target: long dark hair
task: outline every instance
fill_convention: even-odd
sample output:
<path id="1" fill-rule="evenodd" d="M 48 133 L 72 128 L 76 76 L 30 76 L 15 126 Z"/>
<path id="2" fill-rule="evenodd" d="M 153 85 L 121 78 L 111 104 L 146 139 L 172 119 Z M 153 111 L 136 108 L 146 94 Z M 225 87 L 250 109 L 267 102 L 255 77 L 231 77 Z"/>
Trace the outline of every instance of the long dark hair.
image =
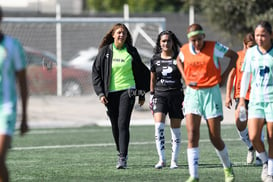
<path id="1" fill-rule="evenodd" d="M 122 28 L 127 32 L 127 37 L 125 41 L 125 44 L 131 46 L 132 46 L 132 37 L 128 29 L 125 25 L 121 23 L 118 23 L 114 25 L 106 34 L 102 40 L 101 45 L 100 43 L 99 49 L 114 42 L 113 34 L 114 34 L 117 29 Z"/>
<path id="2" fill-rule="evenodd" d="M 179 50 L 182 45 L 182 43 L 180 41 L 173 32 L 169 30 L 164 30 L 166 31 L 163 31 L 158 35 L 155 48 L 154 47 L 154 52 L 155 54 L 163 52 L 162 51 L 160 44 L 161 37 L 164 35 L 168 35 L 171 39 L 173 43 L 172 49 L 174 53 L 175 56 L 177 56 L 179 52 Z"/>

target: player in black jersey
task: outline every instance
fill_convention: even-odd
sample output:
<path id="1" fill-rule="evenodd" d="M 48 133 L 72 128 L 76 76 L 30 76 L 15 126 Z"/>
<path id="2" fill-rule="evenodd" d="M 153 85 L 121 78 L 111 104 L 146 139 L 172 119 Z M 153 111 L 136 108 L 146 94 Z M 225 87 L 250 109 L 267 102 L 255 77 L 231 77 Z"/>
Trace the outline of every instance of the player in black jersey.
<path id="1" fill-rule="evenodd" d="M 159 169 L 166 166 L 165 149 L 165 141 L 164 130 L 165 126 L 166 116 L 168 113 L 170 120 L 170 126 L 172 142 L 172 152 L 170 168 L 172 169 L 177 168 L 177 160 L 180 149 L 181 141 L 181 133 L 180 129 L 181 125 L 181 121 L 184 117 L 182 110 L 182 104 L 184 97 L 183 89 L 182 88 L 181 75 L 177 67 L 176 60 L 181 44 L 175 34 L 171 31 L 163 31 L 158 35 L 155 49 L 154 50 L 154 55 L 151 60 L 150 67 L 151 65 L 151 74 L 150 91 L 151 95 L 150 100 L 150 108 L 152 111 L 155 123 L 155 138 L 156 146 L 159 157 L 159 162 L 155 166 L 155 168 Z"/>

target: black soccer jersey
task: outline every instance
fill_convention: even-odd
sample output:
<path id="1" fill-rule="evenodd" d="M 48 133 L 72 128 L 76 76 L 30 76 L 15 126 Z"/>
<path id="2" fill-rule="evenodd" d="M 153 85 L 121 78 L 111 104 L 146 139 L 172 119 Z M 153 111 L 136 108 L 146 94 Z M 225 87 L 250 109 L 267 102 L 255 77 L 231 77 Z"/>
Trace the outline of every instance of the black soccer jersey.
<path id="1" fill-rule="evenodd" d="M 158 55 L 154 55 L 152 59 L 150 64 L 151 72 L 155 72 L 156 74 L 156 80 L 155 91 L 167 91 L 180 89 L 182 88 L 181 75 L 177 67 L 176 60 L 175 58 L 167 59 L 165 59 L 161 58 L 160 54 L 156 54 Z"/>

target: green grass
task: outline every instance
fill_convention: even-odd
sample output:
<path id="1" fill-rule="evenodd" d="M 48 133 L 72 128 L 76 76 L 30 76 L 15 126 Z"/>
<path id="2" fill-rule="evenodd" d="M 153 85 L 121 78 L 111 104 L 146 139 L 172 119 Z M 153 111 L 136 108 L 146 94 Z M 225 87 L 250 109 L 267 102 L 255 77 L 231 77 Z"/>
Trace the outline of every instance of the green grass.
<path id="1" fill-rule="evenodd" d="M 91 126 L 93 127 L 52 129 L 33 129 L 24 137 L 20 137 L 16 132 L 12 145 L 12 150 L 10 150 L 7 161 L 10 172 L 11 181 L 30 182 L 34 182 L 57 181 L 55 182 L 82 181 L 133 181 L 137 182 L 142 181 L 184 181 L 188 178 L 187 157 L 186 153 L 187 141 L 185 125 L 182 128 L 182 144 L 179 159 L 179 169 L 172 170 L 167 167 L 158 171 L 153 167 L 158 161 L 154 140 L 154 126 L 131 126 L 131 137 L 129 149 L 128 169 L 124 170 L 118 170 L 115 168 L 117 157 L 110 127 L 103 127 Z M 246 157 L 247 149 L 245 145 L 240 141 L 234 125 L 222 125 L 222 136 L 228 148 L 229 154 L 233 164 L 237 182 L 253 181 L 260 181 L 261 166 L 246 165 Z M 209 182 L 217 182 L 224 181 L 224 175 L 222 166 L 211 143 L 209 142 L 206 125 L 201 125 L 199 173 L 200 181 Z M 166 152 L 167 162 L 170 162 L 171 150 L 169 126 L 165 129 L 166 135 Z"/>

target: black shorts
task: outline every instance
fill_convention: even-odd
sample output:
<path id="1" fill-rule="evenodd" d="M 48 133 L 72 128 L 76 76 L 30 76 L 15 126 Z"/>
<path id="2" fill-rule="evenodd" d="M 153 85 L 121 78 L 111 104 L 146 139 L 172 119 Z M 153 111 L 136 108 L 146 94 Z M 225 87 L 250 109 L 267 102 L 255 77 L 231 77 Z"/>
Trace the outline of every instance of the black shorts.
<path id="1" fill-rule="evenodd" d="M 239 102 L 240 99 L 239 98 L 235 98 L 236 105 L 235 106 L 235 111 L 237 109 Z M 245 100 L 245 106 L 248 111 L 248 108 L 249 100 Z"/>
<path id="2" fill-rule="evenodd" d="M 184 117 L 182 110 L 182 104 L 184 99 L 184 95 L 183 91 L 179 90 L 174 90 L 176 91 L 171 91 L 164 93 L 160 92 L 160 95 L 156 93 L 154 96 L 153 101 L 153 112 L 155 113 L 160 112 L 165 114 L 166 116 L 167 112 L 169 114 L 169 118 L 178 118 L 183 119 Z"/>

